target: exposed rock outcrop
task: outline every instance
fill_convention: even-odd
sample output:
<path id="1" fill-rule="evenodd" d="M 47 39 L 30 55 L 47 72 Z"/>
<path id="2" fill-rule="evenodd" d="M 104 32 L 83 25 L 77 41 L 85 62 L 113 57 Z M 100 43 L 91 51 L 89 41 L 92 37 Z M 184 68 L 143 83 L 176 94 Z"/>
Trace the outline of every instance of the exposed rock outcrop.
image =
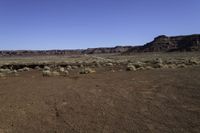
<path id="1" fill-rule="evenodd" d="M 181 36 L 177 36 L 169 37 L 164 35 L 156 37 L 153 41 L 142 46 L 138 46 L 131 48 L 124 53 L 130 54 L 128 53 L 141 52 L 164 52 L 181 51 L 200 51 L 200 34 L 194 34 L 196 35 Z"/>

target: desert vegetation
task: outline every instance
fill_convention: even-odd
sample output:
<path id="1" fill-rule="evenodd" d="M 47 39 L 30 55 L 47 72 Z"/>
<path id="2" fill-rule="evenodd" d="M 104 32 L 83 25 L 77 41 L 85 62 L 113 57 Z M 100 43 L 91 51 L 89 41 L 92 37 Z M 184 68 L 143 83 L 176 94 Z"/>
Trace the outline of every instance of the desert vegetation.
<path id="1" fill-rule="evenodd" d="M 41 72 L 44 77 L 57 76 L 64 76 L 69 75 L 70 71 L 78 71 L 77 74 L 87 74 L 96 72 L 100 69 L 104 69 L 106 71 L 116 69 L 116 71 L 136 71 L 141 70 L 164 69 L 174 69 L 190 67 L 196 66 L 200 65 L 200 58 L 199 53 L 190 53 L 184 52 L 182 53 L 148 53 L 122 56 L 117 54 L 113 55 L 114 54 L 108 55 L 109 54 L 103 55 L 84 55 L 76 57 L 65 56 L 59 57 L 54 57 L 52 60 L 47 57 L 41 57 L 41 59 L 36 60 L 32 60 L 31 61 L 32 57 L 21 57 L 14 59 L 18 61 L 12 62 L 13 58 L 7 58 L 7 62 L 5 62 L 5 58 L 0 61 L 1 66 L 0 73 L 5 76 L 14 74 L 15 75 L 19 74 L 22 72 L 33 70 L 41 71 Z"/>
<path id="2" fill-rule="evenodd" d="M 51 56 L 51 58 L 47 56 L 35 57 L 29 56 L 23 57 L 3 57 L 0 61 L 0 95 L 2 96 L 0 99 L 1 107 L 0 114 L 1 118 L 0 132 L 33 132 L 37 131 L 42 132 L 109 132 L 167 132 L 199 132 L 200 130 L 198 125 L 200 118 L 199 102 L 200 56 L 198 52 L 183 52 L 181 53 L 139 53 L 130 55 L 112 54 L 105 54 L 73 56 Z"/>

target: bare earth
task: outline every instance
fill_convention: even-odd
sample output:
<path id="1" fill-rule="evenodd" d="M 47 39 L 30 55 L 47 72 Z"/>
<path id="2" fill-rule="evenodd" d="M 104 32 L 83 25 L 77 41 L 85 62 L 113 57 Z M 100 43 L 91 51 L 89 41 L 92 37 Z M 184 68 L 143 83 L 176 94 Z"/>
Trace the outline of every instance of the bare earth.
<path id="1" fill-rule="evenodd" d="M 78 75 L 73 74 L 68 77 L 42 77 L 41 72 L 36 71 L 24 72 L 17 77 L 12 76 L 3 78 L 0 78 L 0 133 L 82 133 L 200 133 L 200 67 L 192 67 L 194 68 L 170 69 L 160 69 L 130 72 L 125 71 L 117 72 L 97 71 L 97 73 L 85 75 Z"/>

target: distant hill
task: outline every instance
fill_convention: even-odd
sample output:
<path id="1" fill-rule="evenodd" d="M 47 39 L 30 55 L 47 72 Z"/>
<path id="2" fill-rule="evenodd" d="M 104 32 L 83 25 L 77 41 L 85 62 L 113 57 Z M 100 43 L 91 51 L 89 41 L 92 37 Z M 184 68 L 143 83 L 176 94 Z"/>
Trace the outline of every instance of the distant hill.
<path id="1" fill-rule="evenodd" d="M 164 52 L 181 51 L 200 51 L 200 34 L 193 34 L 195 35 L 180 36 L 176 36 L 170 37 L 163 35 L 156 37 L 153 41 L 142 46 L 138 46 L 130 48 L 130 49 L 123 53 L 129 54 L 137 52 Z"/>
<path id="2" fill-rule="evenodd" d="M 45 55 L 77 55 L 82 54 L 82 50 L 15 50 L 9 51 L 11 50 L 7 50 L 5 51 L 0 51 L 0 56 L 30 56 Z"/>
<path id="3" fill-rule="evenodd" d="M 133 47 L 134 46 L 117 46 L 115 47 L 111 47 L 97 48 L 89 48 L 85 50 L 82 51 L 83 54 L 94 54 L 109 53 L 121 53 L 125 52 Z"/>
<path id="4" fill-rule="evenodd" d="M 98 48 L 92 48 L 76 50 L 33 50 L 35 51 L 27 50 L 7 51 L 0 51 L 0 56 L 25 56 L 44 55 L 71 55 L 90 54 L 105 54 L 110 53 L 129 54 L 141 52 L 164 52 L 183 51 L 200 51 L 200 34 L 193 34 L 195 35 L 177 36 L 170 37 L 163 35 L 159 36 L 154 39 L 153 41 L 141 46 L 122 46 Z"/>

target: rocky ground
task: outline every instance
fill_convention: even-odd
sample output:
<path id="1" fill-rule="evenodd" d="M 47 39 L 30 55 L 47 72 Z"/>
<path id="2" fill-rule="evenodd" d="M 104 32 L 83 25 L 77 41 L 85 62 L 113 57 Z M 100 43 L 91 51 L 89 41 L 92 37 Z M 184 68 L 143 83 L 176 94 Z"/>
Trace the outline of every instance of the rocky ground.
<path id="1" fill-rule="evenodd" d="M 192 132 L 196 133 L 200 132 L 200 81 L 200 59 L 198 53 L 166 54 L 150 53 L 129 56 L 105 55 L 85 55 L 81 57 L 48 57 L 34 58 L 30 57 L 22 58 L 5 58 L 0 60 L 1 67 L 0 72 L 0 133 L 21 133 L 25 132 L 36 133 L 34 132 L 54 133 L 77 132 L 86 133 L 102 132 L 100 133 L 125 132 L 129 133 L 140 132 L 165 133 L 174 132 L 187 133 Z"/>

